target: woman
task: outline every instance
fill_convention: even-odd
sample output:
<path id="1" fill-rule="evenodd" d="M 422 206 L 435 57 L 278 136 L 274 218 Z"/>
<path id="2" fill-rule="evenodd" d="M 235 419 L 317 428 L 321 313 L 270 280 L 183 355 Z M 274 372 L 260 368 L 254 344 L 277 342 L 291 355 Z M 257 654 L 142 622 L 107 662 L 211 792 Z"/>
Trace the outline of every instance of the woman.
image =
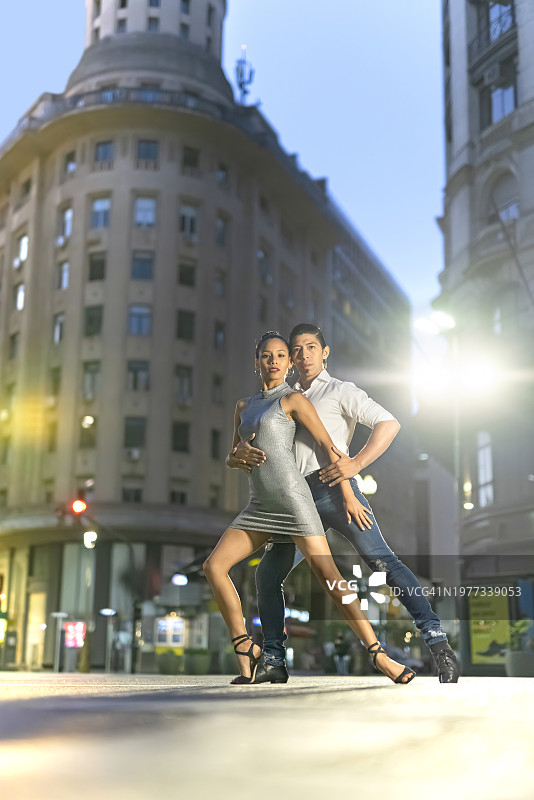
<path id="1" fill-rule="evenodd" d="M 333 600 L 351 628 L 371 653 L 375 667 L 396 683 L 409 683 L 416 673 L 390 659 L 381 647 L 358 601 L 343 605 L 343 596 L 351 593 L 350 589 L 340 589 L 342 578 L 333 560 L 307 483 L 297 468 L 292 449 L 297 423 L 304 425 L 322 448 L 332 464 L 338 457 L 332 451 L 333 443 L 311 403 L 287 384 L 285 378 L 292 365 L 287 341 L 278 332 L 268 332 L 262 336 L 256 348 L 255 362 L 264 386 L 260 393 L 236 403 L 233 446 L 255 434 L 255 445 L 265 453 L 265 464 L 250 473 L 250 502 L 226 530 L 204 565 L 204 571 L 232 637 L 242 674 L 231 682 L 236 684 L 253 683 L 261 651 L 250 639 L 245 630 L 240 600 L 228 573 L 233 566 L 248 557 L 269 540 L 293 540 L 302 552 L 325 591 L 331 591 Z M 340 489 L 354 500 L 349 481 L 343 481 Z M 250 641 L 249 649 L 244 649 L 246 641 Z"/>

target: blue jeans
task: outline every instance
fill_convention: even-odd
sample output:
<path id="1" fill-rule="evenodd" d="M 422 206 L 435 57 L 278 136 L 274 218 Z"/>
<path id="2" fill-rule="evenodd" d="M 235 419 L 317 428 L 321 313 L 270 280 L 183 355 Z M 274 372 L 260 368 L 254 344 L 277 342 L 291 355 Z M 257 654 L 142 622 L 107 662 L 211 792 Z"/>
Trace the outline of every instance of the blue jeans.
<path id="1" fill-rule="evenodd" d="M 428 599 L 421 593 L 421 585 L 411 570 L 403 564 L 386 543 L 372 514 L 370 521 L 372 529 L 361 530 L 355 522 L 347 523 L 340 486 L 329 487 L 314 481 L 311 486 L 313 498 L 325 530 L 333 528 L 343 535 L 354 547 L 371 570 L 385 572 L 387 586 L 397 587 L 397 596 L 413 619 L 425 643 L 429 645 L 447 640 L 439 618 L 432 609 Z M 304 557 L 292 542 L 276 542 L 267 548 L 256 571 L 256 582 L 259 612 L 263 630 L 265 658 L 270 664 L 282 664 L 285 660 L 285 611 L 283 584 L 289 573 Z M 351 479 L 350 483 L 356 497 L 363 505 L 370 509 L 368 501 L 358 488 L 355 480 Z"/>

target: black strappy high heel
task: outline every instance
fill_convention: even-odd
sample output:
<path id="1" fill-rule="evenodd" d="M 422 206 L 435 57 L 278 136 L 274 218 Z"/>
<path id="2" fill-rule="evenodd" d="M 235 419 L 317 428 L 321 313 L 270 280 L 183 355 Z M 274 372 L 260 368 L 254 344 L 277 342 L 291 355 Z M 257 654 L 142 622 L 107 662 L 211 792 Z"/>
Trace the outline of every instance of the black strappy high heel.
<path id="1" fill-rule="evenodd" d="M 381 646 L 378 641 L 368 647 L 367 649 L 370 654 L 373 666 L 377 672 L 384 674 L 377 666 L 376 661 L 377 655 L 381 653 L 387 655 L 386 651 Z M 401 674 L 395 679 L 391 679 L 394 683 L 401 684 L 408 684 L 416 676 L 416 672 L 412 669 L 406 666 Z M 408 675 L 409 676 L 408 680 L 404 681 L 403 678 Z M 376 645 L 378 645 L 378 649 L 372 650 Z"/>
<path id="2" fill-rule="evenodd" d="M 231 684 L 237 685 L 242 684 L 248 684 L 253 683 L 261 653 L 257 656 L 253 655 L 254 644 L 250 637 L 246 634 L 236 637 L 235 637 L 230 641 L 235 642 L 234 647 L 234 652 L 238 655 L 245 655 L 250 659 L 251 665 L 251 673 L 250 677 L 239 675 L 231 681 Z M 247 639 L 251 641 L 251 645 L 247 651 L 240 651 L 236 648 Z"/>

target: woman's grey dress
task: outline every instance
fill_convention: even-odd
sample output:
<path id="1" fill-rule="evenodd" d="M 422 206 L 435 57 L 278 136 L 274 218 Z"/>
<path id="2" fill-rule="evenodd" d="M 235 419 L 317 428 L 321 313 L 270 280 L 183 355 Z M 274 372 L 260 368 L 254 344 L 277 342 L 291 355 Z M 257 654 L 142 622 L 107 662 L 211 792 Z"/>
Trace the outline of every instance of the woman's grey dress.
<path id="1" fill-rule="evenodd" d="M 287 417 L 281 405 L 281 398 L 295 391 L 285 382 L 275 388 L 262 391 L 249 399 L 241 414 L 241 422 L 238 432 L 242 442 L 255 433 L 252 445 L 264 451 L 266 459 L 262 465 L 253 468 L 249 476 L 250 502 L 229 526 L 238 529 L 259 531 L 271 534 L 271 541 L 291 541 L 289 535 L 308 536 L 324 536 L 323 526 L 315 506 L 310 489 L 304 477 L 297 468 L 293 452 L 293 444 L 297 425 Z"/>

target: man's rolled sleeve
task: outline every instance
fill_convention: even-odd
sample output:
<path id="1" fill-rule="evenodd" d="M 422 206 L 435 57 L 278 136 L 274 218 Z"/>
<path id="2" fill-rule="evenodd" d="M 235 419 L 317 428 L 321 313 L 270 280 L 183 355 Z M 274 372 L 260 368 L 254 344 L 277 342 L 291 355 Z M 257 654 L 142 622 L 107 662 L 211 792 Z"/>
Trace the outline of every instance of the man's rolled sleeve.
<path id="1" fill-rule="evenodd" d="M 366 392 L 359 388 L 353 382 L 343 382 L 340 392 L 340 402 L 343 412 L 357 422 L 367 426 L 372 429 L 379 422 L 393 420 L 397 420 L 393 415 L 369 397 Z"/>

